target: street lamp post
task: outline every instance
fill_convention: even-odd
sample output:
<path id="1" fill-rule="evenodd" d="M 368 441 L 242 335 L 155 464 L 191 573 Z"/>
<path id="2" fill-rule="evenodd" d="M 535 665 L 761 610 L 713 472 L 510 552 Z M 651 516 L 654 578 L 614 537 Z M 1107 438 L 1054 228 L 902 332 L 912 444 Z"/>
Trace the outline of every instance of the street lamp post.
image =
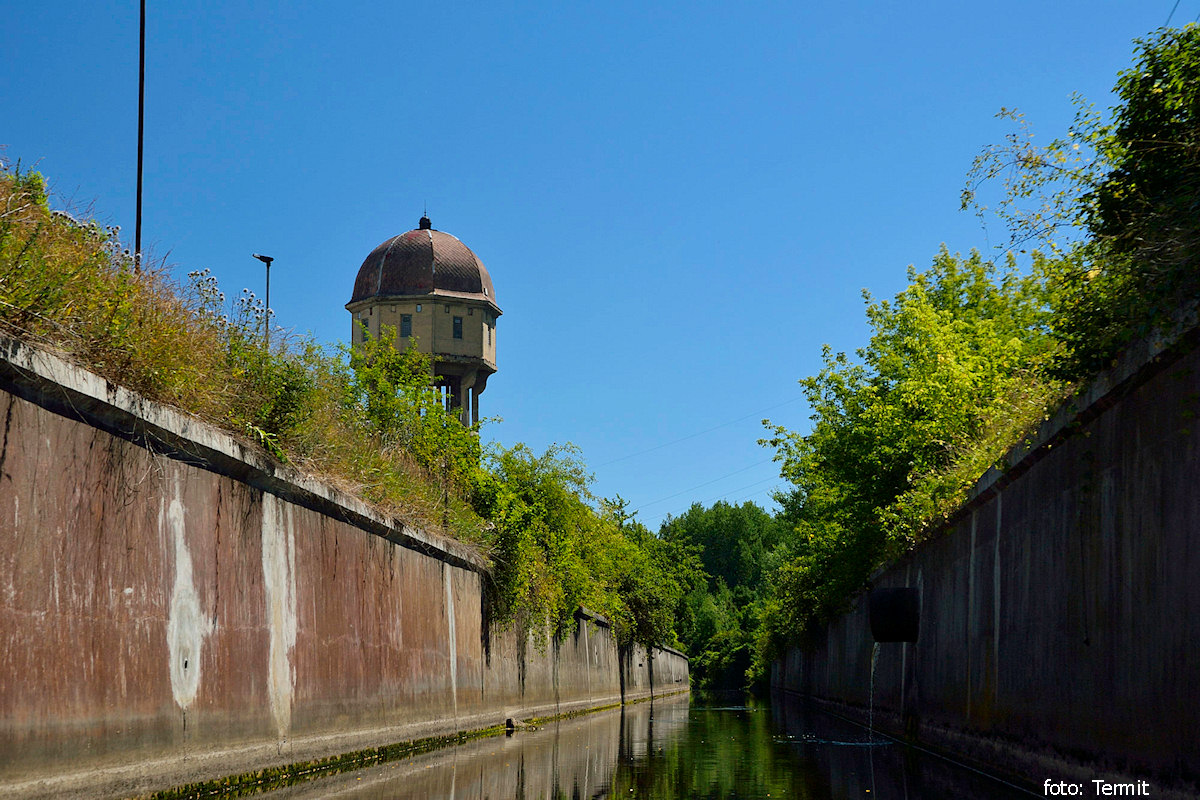
<path id="1" fill-rule="evenodd" d="M 135 270 L 140 271 L 142 255 L 142 207 L 143 185 L 143 142 L 144 120 L 145 56 L 146 9 L 145 0 L 141 0 L 140 7 L 139 94 L 137 149 L 136 212 L 134 260 Z"/>
<path id="2" fill-rule="evenodd" d="M 271 257 L 255 253 L 251 255 L 265 264 L 266 270 L 266 292 L 265 303 L 264 326 L 264 339 L 269 353 L 269 340 L 270 318 L 271 314 L 270 307 L 270 270 L 271 264 L 274 259 Z"/>

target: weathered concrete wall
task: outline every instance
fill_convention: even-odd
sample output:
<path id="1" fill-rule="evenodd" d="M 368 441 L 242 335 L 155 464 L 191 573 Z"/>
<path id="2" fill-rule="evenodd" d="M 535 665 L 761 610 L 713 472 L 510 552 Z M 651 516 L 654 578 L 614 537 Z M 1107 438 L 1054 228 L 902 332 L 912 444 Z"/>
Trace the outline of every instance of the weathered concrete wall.
<path id="1" fill-rule="evenodd" d="M 624 690 L 626 697 L 639 698 L 686 688 L 689 683 L 688 660 L 683 654 L 670 648 L 656 648 L 650 651 L 639 645 L 633 645 L 621 654 L 622 663 L 620 673 L 625 680 Z"/>
<path id="2" fill-rule="evenodd" d="M 1013 456 L 1010 469 L 985 475 L 968 506 L 941 534 L 874 579 L 877 587 L 917 587 L 920 595 L 920 636 L 915 644 L 880 644 L 874 672 L 875 725 L 1031 780 L 1089 780 L 1105 770 L 1146 776 L 1156 788 L 1195 788 L 1200 772 L 1199 712 L 1195 692 L 1200 680 L 1200 490 L 1200 354 L 1194 327 L 1173 344 L 1146 342 L 1095 383 L 1078 404 L 1049 422 L 1029 450 Z M 865 717 L 870 699 L 873 648 L 865 595 L 809 649 L 792 651 L 773 671 L 773 683 Z"/>
<path id="3" fill-rule="evenodd" d="M 141 791 L 395 742 L 622 702 L 621 656 L 606 621 L 582 611 L 576 633 L 542 645 L 485 626 L 482 561 L 466 548 L 379 517 L 354 499 L 283 468 L 206 425 L 151 403 L 26 346 L 4 341 L 0 363 L 0 683 L 0 794 L 103 796 Z M 666 664 L 669 681 L 636 674 L 624 693 L 630 698 L 687 688 L 687 660 L 670 650 L 642 660 Z"/>

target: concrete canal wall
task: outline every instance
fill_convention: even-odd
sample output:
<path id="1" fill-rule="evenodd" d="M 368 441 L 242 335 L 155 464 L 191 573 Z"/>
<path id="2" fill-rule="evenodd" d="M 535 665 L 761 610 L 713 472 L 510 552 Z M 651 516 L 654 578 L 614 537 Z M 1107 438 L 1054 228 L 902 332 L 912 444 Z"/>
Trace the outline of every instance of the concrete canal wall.
<path id="1" fill-rule="evenodd" d="M 577 630 L 559 639 L 488 628 L 485 605 L 486 566 L 463 546 L 380 516 L 353 498 L 283 467 L 210 426 L 153 403 L 26 345 L 4 340 L 0 350 L 0 796 L 118 796 L 401 741 L 614 704 L 688 688 L 687 658 L 672 650 L 618 649 L 607 621 L 581 609 Z"/>
<path id="2" fill-rule="evenodd" d="M 1040 795 L 1044 779 L 1089 781 L 1107 771 L 1147 777 L 1155 791 L 1169 787 L 1195 790 L 1200 776 L 1200 708 L 1195 697 L 1200 678 L 1200 354 L 1194 326 L 1171 342 L 1145 342 L 1132 349 L 1073 406 L 1045 424 L 1031 447 L 1010 457 L 1010 468 L 984 476 L 966 507 L 933 539 L 874 578 L 876 587 L 916 587 L 920 600 L 920 633 L 916 643 L 880 643 L 874 674 L 875 726 L 1036 783 Z M 806 649 L 796 649 L 774 665 L 772 683 L 865 721 L 870 700 L 873 646 L 865 594 Z"/>

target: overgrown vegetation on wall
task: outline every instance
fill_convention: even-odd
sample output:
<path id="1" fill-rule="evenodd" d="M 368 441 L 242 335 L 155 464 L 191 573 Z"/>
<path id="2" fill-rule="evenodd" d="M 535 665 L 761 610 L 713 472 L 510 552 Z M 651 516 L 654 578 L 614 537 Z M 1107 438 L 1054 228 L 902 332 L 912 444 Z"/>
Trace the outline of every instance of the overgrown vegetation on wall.
<path id="1" fill-rule="evenodd" d="M 910 272 L 910 285 L 892 301 L 870 302 L 866 311 L 875 334 L 854 360 L 825 351 L 825 369 L 802 382 L 813 412 L 813 429 L 803 435 L 775 426 L 769 440 L 792 487 L 783 498 L 781 518 L 789 532 L 778 554 L 780 566 L 769 577 L 770 588 L 760 616 L 760 649 L 765 659 L 811 624 L 837 612 L 874 569 L 919 541 L 928 528 L 957 509 L 978 477 L 1046 416 L 1068 387 L 1044 371 L 1059 347 L 1047 328 L 1053 302 L 1045 260 L 1035 255 L 1033 275 L 1021 275 L 1011 260 L 1002 268 L 974 254 L 963 259 L 942 252 L 924 273 Z"/>
<path id="2" fill-rule="evenodd" d="M 1075 385 L 1110 365 L 1122 347 L 1200 299 L 1200 57 L 1200 26 L 1164 30 L 1137 44 L 1135 66 L 1119 75 L 1116 90 L 1119 101 L 1108 120 L 1082 101 L 1070 134 L 1042 148 L 1034 146 L 1024 120 L 1014 110 L 1001 112 L 1019 125 L 1004 143 L 984 149 L 971 172 L 962 204 L 984 212 L 979 196 L 999 184 L 1001 196 L 995 210 L 1010 230 L 1012 250 L 1029 256 L 1024 272 L 1010 253 L 999 265 L 973 253 L 965 258 L 941 252 L 927 271 L 909 273 L 909 286 L 891 302 L 866 300 L 873 337 L 853 358 L 826 350 L 823 371 L 801 381 L 813 410 L 813 429 L 804 435 L 773 425 L 764 443 L 774 448 L 792 488 L 781 496 L 783 535 L 759 610 L 755 671 L 759 676 L 779 650 L 843 608 L 874 570 L 916 543 L 963 501 L 974 482 L 1042 421 Z"/>
<path id="3" fill-rule="evenodd" d="M 429 365 L 414 354 L 386 353 L 373 342 L 352 353 L 325 350 L 309 340 L 277 337 L 269 350 L 265 344 L 263 303 L 246 291 L 229 305 L 208 271 L 192 272 L 187 287 L 177 287 L 160 264 L 139 269 L 131 255 L 120 247 L 119 232 L 51 210 L 42 175 L 6 167 L 0 174 L 0 329 L 54 349 L 112 381 L 226 428 L 307 472 L 321 475 L 370 501 L 386 513 L 402 514 L 420 524 L 439 525 L 447 519 L 457 537 L 482 546 L 479 521 L 469 509 L 456 471 L 462 458 L 478 458 L 478 444 L 435 402 L 419 373 Z M 397 395 L 391 406 L 380 399 L 387 391 Z"/>
<path id="4" fill-rule="evenodd" d="M 1107 116 L 1077 97 L 1075 119 L 1067 135 L 1039 148 L 1019 112 L 1005 109 L 1000 115 L 1017 121 L 1018 129 L 1001 144 L 986 148 L 975 161 L 962 205 L 983 211 L 979 189 L 999 182 L 1002 192 L 994 210 L 1009 227 L 1014 246 L 1036 246 L 1058 258 L 1060 266 L 1052 278 L 1059 295 L 1050 324 L 1062 346 L 1052 372 L 1065 379 L 1082 379 L 1106 367 L 1121 347 L 1165 321 L 1200 295 L 1200 224 L 1196 212 L 1200 205 L 1200 26 L 1190 24 L 1181 29 L 1164 28 L 1136 43 L 1134 66 L 1120 73 L 1113 91 L 1118 100 Z"/>
<path id="5" fill-rule="evenodd" d="M 611 506 L 596 501 L 588 492 L 589 479 L 576 452 L 555 446 L 539 457 L 522 445 L 483 453 L 476 428 L 464 428 L 430 385 L 431 361 L 414 349 L 396 351 L 391 330 L 350 348 L 324 349 L 309 339 L 274 335 L 267 346 L 263 303 L 247 291 L 229 304 L 208 271 L 192 272 L 187 287 L 174 286 L 163 265 L 138 265 L 120 243 L 119 232 L 51 210 L 43 176 L 5 163 L 0 171 L 0 330 L 59 352 L 108 379 L 226 429 L 296 467 L 358 495 L 382 512 L 469 543 L 494 564 L 497 621 L 540 627 L 547 621 L 561 628 L 571 624 L 576 607 L 583 604 L 610 617 L 620 643 L 677 644 L 672 615 L 684 588 L 678 577 L 687 559 Z"/>
<path id="6" fill-rule="evenodd" d="M 691 553 L 655 536 L 626 515 L 624 500 L 595 502 L 587 488 L 589 477 L 577 451 L 572 446 L 552 446 L 540 457 L 523 445 L 491 453 L 487 470 L 479 471 L 476 492 L 479 510 L 495 525 L 494 558 L 502 616 L 524 615 L 565 624 L 579 605 L 601 613 L 613 622 L 621 638 L 664 644 L 678 645 L 673 612 L 697 566 Z"/>

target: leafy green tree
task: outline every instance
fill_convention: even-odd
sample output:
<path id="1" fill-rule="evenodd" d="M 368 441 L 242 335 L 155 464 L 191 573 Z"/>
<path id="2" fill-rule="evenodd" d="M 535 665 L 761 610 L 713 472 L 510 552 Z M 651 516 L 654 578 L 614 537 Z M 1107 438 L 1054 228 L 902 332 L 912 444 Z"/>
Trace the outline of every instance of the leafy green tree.
<path id="1" fill-rule="evenodd" d="M 571 445 L 553 445 L 538 457 L 523 443 L 507 449 L 498 448 L 488 455 L 488 469 L 477 474 L 475 492 L 476 508 L 494 527 L 491 539 L 497 598 L 497 617 L 529 628 L 547 622 L 558 631 L 571 626 L 576 608 L 585 606 L 606 616 L 613 624 L 619 643 L 626 645 L 635 641 L 648 645 L 676 643 L 674 612 L 687 585 L 700 568 L 694 556 L 685 549 L 657 538 L 627 514 L 623 500 L 596 504 L 588 489 L 590 478 L 577 449 Z"/>
<path id="2" fill-rule="evenodd" d="M 1138 43 L 1137 62 L 1119 75 L 1115 89 L 1119 102 L 1112 112 L 1112 121 L 1092 136 L 1109 170 L 1083 194 L 1079 211 L 1092 237 L 1087 250 L 1086 269 L 1063 273 L 1064 302 L 1055 322 L 1055 330 L 1070 347 L 1059 372 L 1070 377 L 1085 377 L 1108 365 L 1124 344 L 1169 321 L 1170 315 L 1200 298 L 1200 135 L 1200 27 L 1190 25 L 1182 29 L 1165 29 Z"/>
<path id="3" fill-rule="evenodd" d="M 1039 148 L 1020 115 L 1007 109 L 1000 113 L 1020 123 L 1001 145 L 987 147 L 976 160 L 962 203 L 983 210 L 977 194 L 982 187 L 1000 179 L 1003 193 L 996 211 L 1009 228 L 1014 246 L 1030 242 L 1063 256 L 1052 276 L 1061 299 L 1049 325 L 1065 346 L 1052 367 L 1057 376 L 1073 380 L 1087 377 L 1109 365 L 1122 345 L 1164 323 L 1178 310 L 1200 299 L 1200 216 L 1200 27 L 1192 24 L 1180 29 L 1164 29 L 1136 43 L 1135 65 L 1119 74 L 1115 90 L 1118 101 L 1107 118 L 1077 97 L 1077 116 L 1067 135 Z"/>
<path id="4" fill-rule="evenodd" d="M 431 357 L 418 351 L 414 339 L 404 351 L 394 347 L 395 328 L 383 325 L 379 338 L 368 336 L 347 350 L 349 370 L 344 381 L 344 403 L 351 423 L 363 427 L 380 438 L 384 446 L 401 448 L 443 483 L 443 490 L 467 491 L 474 481 L 481 457 L 477 426 L 463 427 L 456 414 L 445 408 L 439 392 L 430 383 L 433 372 Z"/>
<path id="5" fill-rule="evenodd" d="M 801 381 L 812 411 L 813 429 L 805 435 L 776 425 L 765 442 L 776 449 L 782 473 L 792 484 L 782 517 L 793 530 L 775 556 L 782 559 L 771 574 L 769 598 L 760 606 L 761 643 L 778 645 L 839 609 L 881 562 L 912 544 L 933 519 L 955 507 L 981 472 L 1004 453 L 1014 434 L 1041 417 L 1056 386 L 1040 386 L 1039 367 L 1054 353 L 1055 343 L 1046 330 L 1052 298 L 1039 274 L 1048 267 L 1038 255 L 1034 275 L 1022 275 L 1011 258 L 1002 268 L 974 253 L 964 259 L 942 250 L 926 272 L 909 272 L 910 285 L 891 302 L 867 299 L 867 316 L 874 333 L 868 346 L 857 352 L 857 361 L 825 348 L 822 372 Z M 996 428 L 1009 433 L 995 438 L 984 435 Z"/>
<path id="6" fill-rule="evenodd" d="M 711 588 L 715 590 L 716 580 L 723 580 L 727 587 L 756 587 L 761 581 L 761 568 L 766 552 L 775 546 L 779 534 L 773 518 L 760 507 L 748 501 L 738 506 L 719 501 L 708 509 L 697 503 L 678 517 L 667 516 L 659 533 L 669 541 L 685 542 L 698 547 L 704 568 L 710 577 Z"/>
<path id="7" fill-rule="evenodd" d="M 719 502 L 708 508 L 696 503 L 678 517 L 667 517 L 659 533 L 666 542 L 695 550 L 703 569 L 703 580 L 694 584 L 680 597 L 676 614 L 680 638 L 692 656 L 692 673 L 700 686 L 739 688 L 745 685 L 757 605 L 761 601 L 764 567 L 770 553 L 778 544 L 782 530 L 765 510 L 750 502 L 737 506 Z"/>
<path id="8" fill-rule="evenodd" d="M 692 548 L 659 538 L 637 521 L 625 521 L 613 528 L 619 538 L 608 548 L 620 558 L 613 562 L 614 572 L 613 586 L 623 607 L 628 635 L 618 637 L 647 645 L 669 644 L 679 646 L 677 609 L 687 589 L 704 580 L 699 559 Z"/>
<path id="9" fill-rule="evenodd" d="M 508 449 L 498 449 L 487 456 L 489 469 L 478 476 L 474 494 L 476 510 L 494 526 L 492 559 L 498 588 L 496 609 L 500 619 L 548 620 L 558 628 L 568 624 L 577 606 L 586 604 L 586 581 L 579 544 L 592 520 L 580 493 L 586 492 L 587 476 L 573 446 L 552 446 L 539 458 L 523 443 Z"/>
<path id="10" fill-rule="evenodd" d="M 1125 256 L 1141 270 L 1139 277 L 1170 284 L 1180 279 L 1179 264 L 1195 264 L 1200 246 L 1200 123 L 1200 26 L 1190 25 L 1182 29 L 1163 29 L 1150 38 L 1138 41 L 1137 59 L 1133 67 L 1120 73 L 1114 90 L 1120 102 L 1112 109 L 1112 122 L 1094 133 L 1109 170 L 1097 184 L 1087 188 L 1082 211 L 1091 234 Z"/>

